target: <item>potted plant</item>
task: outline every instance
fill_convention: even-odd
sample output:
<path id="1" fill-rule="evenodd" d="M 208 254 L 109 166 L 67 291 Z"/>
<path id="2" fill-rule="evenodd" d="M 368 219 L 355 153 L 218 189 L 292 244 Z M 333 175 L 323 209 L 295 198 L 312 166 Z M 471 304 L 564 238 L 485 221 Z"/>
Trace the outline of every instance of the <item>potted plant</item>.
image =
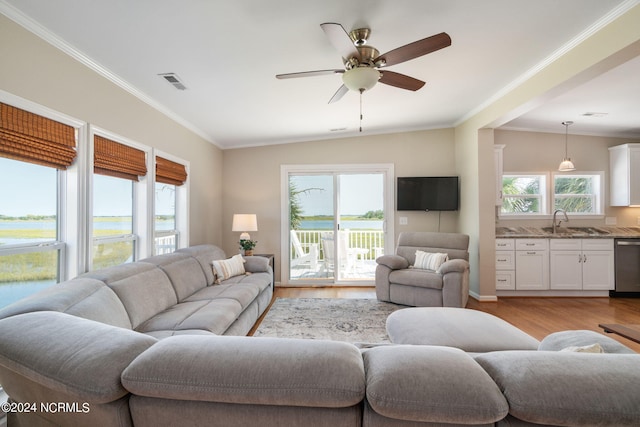
<path id="1" fill-rule="evenodd" d="M 241 239 L 239 242 L 240 248 L 244 250 L 244 255 L 247 256 L 252 256 L 253 254 L 253 248 L 257 245 L 257 241 L 252 240 L 248 239 Z"/>

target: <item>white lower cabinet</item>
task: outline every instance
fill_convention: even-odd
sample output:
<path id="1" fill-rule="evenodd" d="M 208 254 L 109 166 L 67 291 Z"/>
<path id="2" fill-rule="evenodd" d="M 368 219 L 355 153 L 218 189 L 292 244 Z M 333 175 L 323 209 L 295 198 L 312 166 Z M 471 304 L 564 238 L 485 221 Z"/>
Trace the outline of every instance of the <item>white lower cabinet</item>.
<path id="1" fill-rule="evenodd" d="M 560 290 L 609 290 L 614 288 L 614 262 L 613 239 L 550 239 L 550 288 Z"/>
<path id="2" fill-rule="evenodd" d="M 549 244 L 548 239 L 516 239 L 515 262 L 515 290 L 545 290 L 549 289 Z"/>
<path id="3" fill-rule="evenodd" d="M 614 289 L 614 239 L 557 239 L 552 239 L 496 239 L 496 290 L 517 291 L 555 290 L 562 291 L 600 291 Z"/>
<path id="4" fill-rule="evenodd" d="M 496 255 L 495 259 L 496 277 L 496 290 L 515 290 L 515 239 L 496 239 Z"/>

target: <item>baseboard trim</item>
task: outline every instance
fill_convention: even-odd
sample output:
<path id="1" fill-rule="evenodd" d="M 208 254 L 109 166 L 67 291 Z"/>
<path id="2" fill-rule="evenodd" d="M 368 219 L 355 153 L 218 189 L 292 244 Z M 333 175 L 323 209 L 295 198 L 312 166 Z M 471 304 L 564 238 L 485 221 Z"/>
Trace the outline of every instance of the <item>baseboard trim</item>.
<path id="1" fill-rule="evenodd" d="M 469 294 L 471 297 L 480 302 L 497 302 L 498 300 L 497 296 L 491 295 L 480 295 L 473 291 L 470 291 Z"/>

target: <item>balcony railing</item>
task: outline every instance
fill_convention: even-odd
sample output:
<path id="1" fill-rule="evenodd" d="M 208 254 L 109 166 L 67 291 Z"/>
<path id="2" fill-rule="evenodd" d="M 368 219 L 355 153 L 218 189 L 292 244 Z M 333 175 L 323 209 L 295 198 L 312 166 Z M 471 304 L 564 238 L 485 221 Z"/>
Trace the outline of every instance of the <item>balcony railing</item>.
<path id="1" fill-rule="evenodd" d="M 382 230 L 342 230 L 338 232 L 346 239 L 347 248 L 352 249 L 363 249 L 363 251 L 358 251 L 359 260 L 373 261 L 384 253 L 384 234 Z M 321 230 L 294 230 L 304 250 L 308 253 L 311 246 L 316 244 L 319 252 L 319 260 L 325 260 L 327 255 L 322 244 L 322 237 L 329 238 L 333 238 L 333 231 Z"/>

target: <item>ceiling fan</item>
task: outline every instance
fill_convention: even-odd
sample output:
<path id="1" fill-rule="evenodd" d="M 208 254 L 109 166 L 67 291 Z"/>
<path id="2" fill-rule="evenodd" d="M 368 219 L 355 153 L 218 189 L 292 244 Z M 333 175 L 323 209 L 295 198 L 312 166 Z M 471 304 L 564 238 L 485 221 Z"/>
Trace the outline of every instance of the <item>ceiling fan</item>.
<path id="1" fill-rule="evenodd" d="M 451 45 L 451 39 L 449 35 L 443 32 L 408 44 L 381 55 L 376 48 L 366 44 L 372 30 L 366 28 L 356 29 L 348 33 L 339 23 L 322 23 L 321 27 L 331 43 L 342 56 L 345 69 L 333 69 L 281 74 L 275 76 L 279 79 L 284 79 L 333 74 L 342 74 L 343 84 L 330 99 L 329 104 L 341 99 L 350 89 L 361 93 L 374 87 L 377 82 L 412 91 L 416 91 L 423 87 L 425 82 L 403 74 L 387 70 L 384 68 L 394 65 L 428 54 Z"/>

